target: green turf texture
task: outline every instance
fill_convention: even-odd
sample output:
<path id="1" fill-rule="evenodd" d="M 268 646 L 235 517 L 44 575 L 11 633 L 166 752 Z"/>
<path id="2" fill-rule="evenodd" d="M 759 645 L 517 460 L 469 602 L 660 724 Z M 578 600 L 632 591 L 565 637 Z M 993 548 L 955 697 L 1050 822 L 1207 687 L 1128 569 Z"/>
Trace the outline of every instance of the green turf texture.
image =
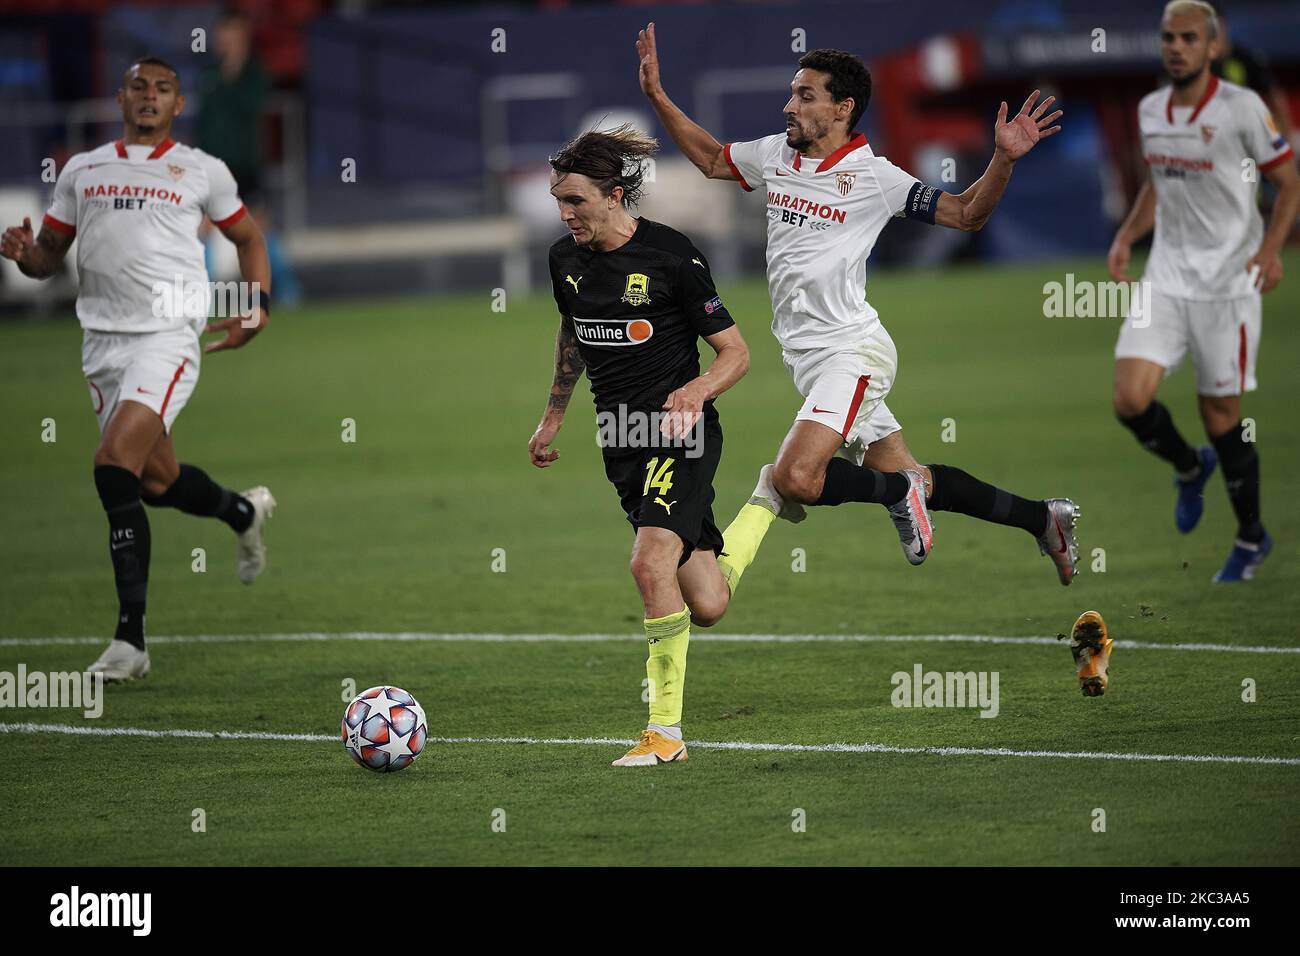
<path id="1" fill-rule="evenodd" d="M 278 499 L 267 573 L 250 589 L 234 577 L 232 536 L 220 523 L 154 510 L 149 632 L 162 635 L 364 631 L 627 634 L 627 643 L 276 643 L 155 644 L 149 680 L 111 691 L 99 726 L 333 734 L 343 708 L 341 682 L 400 684 L 421 699 L 435 736 L 632 737 L 644 719 L 641 610 L 626 564 L 632 538 L 601 468 L 586 385 L 573 401 L 551 470 L 532 469 L 525 446 L 548 395 L 556 314 L 549 295 L 512 299 L 497 313 L 487 293 L 439 300 L 340 303 L 281 314 L 250 348 L 205 358 L 200 385 L 173 432 L 179 455 L 233 488 L 268 483 Z M 478 863 L 711 864 L 1293 864 L 1300 862 L 1300 827 L 1293 809 L 1300 767 L 1116 762 L 1016 757 L 694 751 L 688 765 L 612 771 L 613 747 L 434 744 L 411 769 L 387 778 L 362 771 L 332 742 L 169 740 L 0 734 L 0 864 Z M 848 505 L 773 528 L 719 631 L 733 633 L 1057 635 L 1090 606 L 1103 612 L 1119 640 L 1298 646 L 1295 484 L 1300 448 L 1290 409 L 1300 405 L 1291 359 L 1300 347 L 1300 259 L 1291 255 L 1284 284 L 1266 299 L 1259 389 L 1244 404 L 1258 425 L 1265 521 L 1278 545 L 1255 582 L 1221 588 L 1208 582 L 1230 549 L 1234 526 L 1220 475 L 1210 483 L 1203 525 L 1186 537 L 1174 530 L 1169 468 L 1141 450 L 1109 410 L 1115 320 L 1043 318 L 1044 282 L 1105 278 L 1097 262 L 873 273 L 868 292 L 898 346 L 901 367 L 889 402 L 919 460 L 952 464 L 1021 495 L 1073 497 L 1081 506 L 1081 576 L 1066 590 L 1027 535 L 957 515 L 936 514 L 936 550 L 920 569 L 907 566 L 883 509 Z M 1300 757 L 1297 656 L 1119 649 L 1106 697 L 1083 699 L 1065 646 L 699 642 L 691 648 L 685 717 L 688 740 L 946 746 Z M 108 636 L 116 610 L 90 461 L 97 434 L 79 364 L 80 330 L 66 322 L 0 326 L 0 441 L 7 546 L 0 557 L 0 637 Z M 799 404 L 767 328 L 770 312 L 762 282 L 722 288 L 754 355 L 750 374 L 718 404 L 726 437 L 714 510 L 724 527 L 779 444 Z M 1000 672 L 1001 715 L 891 707 L 891 673 L 923 668 Z M 0 647 L 0 670 L 83 668 L 97 646 Z M 1161 390 L 1185 436 L 1201 442 L 1188 368 Z M 75 710 L 0 710 L 1 721 L 84 722 Z M 208 832 L 191 832 L 193 808 L 207 811 Z M 192 572 L 192 548 L 206 549 L 207 572 Z M 1243 679 L 1257 682 L 1257 702 L 1241 701 Z M 356 420 L 356 443 L 340 440 L 345 418 Z M 1094 808 L 1106 810 L 1106 833 L 1092 832 Z M 42 442 L 43 419 L 54 419 L 58 441 Z M 791 830 L 794 809 L 806 810 L 806 833 Z M 494 549 L 505 549 L 506 573 L 493 573 Z M 494 808 L 505 810 L 506 832 L 492 831 Z M 940 440 L 945 419 L 955 421 L 956 442 Z M 806 572 L 792 571 L 794 548 L 806 554 Z"/>

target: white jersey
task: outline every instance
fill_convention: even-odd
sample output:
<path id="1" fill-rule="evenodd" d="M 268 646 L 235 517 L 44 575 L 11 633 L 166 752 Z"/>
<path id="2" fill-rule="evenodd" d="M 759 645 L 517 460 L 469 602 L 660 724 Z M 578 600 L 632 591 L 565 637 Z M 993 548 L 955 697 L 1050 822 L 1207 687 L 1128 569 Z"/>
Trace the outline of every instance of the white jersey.
<path id="1" fill-rule="evenodd" d="M 1139 107 L 1139 122 L 1144 154 L 1156 195 L 1155 229 L 1152 250 L 1144 275 L 1155 291 L 1186 299 L 1227 299 L 1255 294 L 1245 264 L 1258 251 L 1265 229 L 1255 200 L 1259 175 L 1292 158 L 1293 150 L 1278 130 L 1262 99 L 1253 91 L 1211 76 L 1205 95 L 1196 106 L 1174 107 L 1171 89 L 1163 88 L 1144 96 Z"/>
<path id="2" fill-rule="evenodd" d="M 44 225 L 77 238 L 77 263 L 80 283 L 76 309 L 81 325 L 88 330 L 119 333 L 161 332 L 199 324 L 208 316 L 207 274 L 198 230 L 205 214 L 219 227 L 229 226 L 245 214 L 232 174 L 223 162 L 197 149 L 167 140 L 157 146 L 126 145 L 120 140 L 72 157 L 59 175 Z"/>
<path id="3" fill-rule="evenodd" d="M 725 146 L 724 155 L 743 189 L 765 188 L 767 196 L 767 269 L 773 316 L 772 331 L 785 350 L 792 351 L 848 345 L 864 341 L 879 325 L 878 314 L 865 298 L 866 261 L 882 228 L 894 217 L 903 215 L 917 179 L 881 157 L 875 156 L 862 133 L 857 133 L 842 147 L 823 159 L 806 159 L 787 145 L 784 133 Z"/>

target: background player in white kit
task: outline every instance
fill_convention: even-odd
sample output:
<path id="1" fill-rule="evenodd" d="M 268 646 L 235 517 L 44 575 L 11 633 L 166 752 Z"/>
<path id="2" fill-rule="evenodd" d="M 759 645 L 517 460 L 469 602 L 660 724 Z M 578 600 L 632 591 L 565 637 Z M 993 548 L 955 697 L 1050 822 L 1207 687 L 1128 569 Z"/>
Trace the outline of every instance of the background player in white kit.
<path id="1" fill-rule="evenodd" d="M 1116 347 L 1114 402 L 1116 414 L 1147 449 L 1174 465 L 1177 496 L 1174 521 L 1181 532 L 1191 532 L 1202 515 L 1204 486 L 1220 463 L 1238 527 L 1235 545 L 1215 581 L 1249 580 L 1273 546 L 1260 520 L 1258 458 L 1253 437 L 1242 427 L 1240 395 L 1256 388 L 1255 367 L 1261 329 L 1261 292 L 1273 290 L 1283 275 L 1280 252 L 1300 204 L 1300 180 L 1292 152 L 1257 93 L 1214 77 L 1209 65 L 1216 52 L 1216 15 L 1209 3 L 1176 0 L 1166 6 L 1161 26 L 1162 58 L 1172 86 L 1147 94 L 1138 108 L 1144 154 L 1150 174 L 1111 247 L 1107 263 L 1114 278 L 1126 281 L 1132 243 L 1154 228 L 1156 233 L 1143 278 L 1150 292 L 1141 321 L 1125 320 Z M 1180 435 L 1167 408 L 1155 399 L 1162 378 L 1177 368 L 1189 351 L 1195 368 L 1201 418 L 1213 445 L 1194 450 Z M 1258 171 L 1279 188 L 1271 222 L 1266 234 L 1256 202 Z"/>
<path id="2" fill-rule="evenodd" d="M 205 214 L 237 247 L 243 281 L 260 285 L 261 300 L 248 317 L 233 316 L 213 323 L 208 331 L 225 331 L 224 339 L 206 345 L 206 353 L 242 346 L 266 325 L 269 306 L 270 270 L 262 234 L 240 201 L 232 175 L 222 161 L 170 139 L 170 127 L 185 106 L 176 69 L 156 58 L 144 58 L 129 67 L 118 95 L 124 119 L 124 138 L 70 158 L 56 182 L 53 201 L 36 238 L 28 220 L 3 232 L 0 253 L 16 261 L 24 275 L 42 279 L 54 273 L 78 236 L 78 317 L 84 329 L 82 362 L 102 437 L 94 456 L 94 481 L 110 525 L 110 545 L 120 610 L 114 640 L 90 668 L 111 681 L 144 677 L 151 667 L 143 633 L 150 552 L 150 529 L 142 502 L 222 519 L 239 535 L 237 566 L 240 579 L 251 584 L 266 564 L 262 529 L 276 502 L 264 486 L 237 495 L 215 483 L 200 468 L 176 462 L 170 430 L 197 383 L 200 360 L 199 335 L 207 321 L 208 295 L 190 296 L 189 290 L 209 288 L 198 230 Z M 178 285 L 188 294 L 172 295 Z"/>
<path id="3" fill-rule="evenodd" d="M 752 502 L 769 502 L 766 517 L 754 508 L 756 523 L 776 515 L 800 521 L 804 505 L 836 505 L 853 500 L 887 505 L 910 563 L 921 564 L 933 543 L 928 509 L 953 511 L 1026 530 L 1053 560 L 1062 584 L 1068 585 L 1076 572 L 1077 548 L 1073 532 L 1079 511 L 1069 499 L 1029 500 L 994 487 L 951 465 L 919 465 L 903 440 L 900 425 L 884 403 L 898 366 L 894 345 L 865 296 L 865 262 L 881 230 L 892 218 L 904 216 L 968 231 L 981 228 L 1002 196 L 1016 160 L 1061 127 L 1051 125 L 1062 112 L 1048 113 L 1053 96 L 1036 106 L 1038 90 L 1009 122 L 1003 102 L 995 126 L 996 151 L 985 174 L 962 194 L 948 194 L 927 185 L 871 151 L 864 134 L 854 132 L 871 94 L 871 76 L 858 57 L 836 50 L 815 50 L 801 57 L 785 108 L 786 133 L 724 147 L 673 104 L 661 87 L 654 23 L 638 35 L 641 87 L 680 150 L 709 178 L 737 180 L 745 190 L 767 190 L 767 260 L 774 333 L 783 348 L 783 359 L 805 401 L 772 466 L 764 468 Z"/>

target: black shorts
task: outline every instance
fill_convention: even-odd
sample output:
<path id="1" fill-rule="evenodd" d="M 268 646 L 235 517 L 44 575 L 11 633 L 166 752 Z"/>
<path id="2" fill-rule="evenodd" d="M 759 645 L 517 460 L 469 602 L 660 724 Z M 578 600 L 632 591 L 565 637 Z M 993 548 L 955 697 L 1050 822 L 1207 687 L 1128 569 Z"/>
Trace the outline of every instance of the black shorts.
<path id="1" fill-rule="evenodd" d="M 685 544 L 680 564 L 685 564 L 695 550 L 711 550 L 721 553 L 724 537 L 715 522 L 711 507 L 714 497 L 713 481 L 721 456 L 723 435 L 716 411 L 707 405 L 698 457 L 691 457 L 683 447 L 643 448 L 605 448 L 603 452 L 607 476 L 618 492 L 622 507 L 633 528 L 658 527 L 675 532 Z"/>

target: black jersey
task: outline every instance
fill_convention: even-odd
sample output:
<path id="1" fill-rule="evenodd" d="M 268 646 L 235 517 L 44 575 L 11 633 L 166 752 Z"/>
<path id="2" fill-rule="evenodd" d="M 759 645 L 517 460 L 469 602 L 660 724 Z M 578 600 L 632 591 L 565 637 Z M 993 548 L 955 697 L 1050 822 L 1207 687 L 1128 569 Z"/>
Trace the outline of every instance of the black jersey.
<path id="1" fill-rule="evenodd" d="M 598 412 L 623 405 L 631 410 L 658 411 L 670 393 L 700 375 L 697 337 L 715 334 L 735 325 L 713 285 L 707 261 L 684 234 L 658 223 L 641 217 L 631 238 L 617 249 L 601 253 L 577 245 L 569 235 L 556 241 L 549 250 L 549 265 L 556 304 L 562 315 L 571 316 Z"/>

